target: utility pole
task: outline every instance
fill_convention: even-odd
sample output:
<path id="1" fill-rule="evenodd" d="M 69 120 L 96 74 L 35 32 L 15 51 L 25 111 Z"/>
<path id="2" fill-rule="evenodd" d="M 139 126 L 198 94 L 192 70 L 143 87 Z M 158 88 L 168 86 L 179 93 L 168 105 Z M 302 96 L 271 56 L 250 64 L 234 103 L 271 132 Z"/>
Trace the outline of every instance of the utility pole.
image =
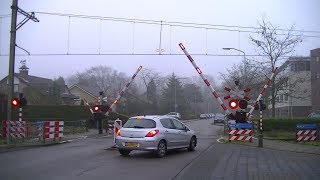
<path id="1" fill-rule="evenodd" d="M 13 0 L 12 3 L 11 10 L 12 8 L 11 22 L 10 41 L 9 63 L 8 85 L 8 94 L 7 113 L 7 120 L 10 121 L 12 120 L 12 108 L 11 101 L 13 97 L 14 89 L 14 74 L 15 56 L 16 36 L 17 15 L 18 9 L 18 0 Z"/>
<path id="2" fill-rule="evenodd" d="M 28 20 L 31 20 L 35 22 L 39 22 L 39 21 L 35 16 L 33 12 L 32 13 L 28 13 L 24 11 L 18 7 L 18 0 L 12 0 L 12 4 L 11 8 L 12 10 L 11 21 L 10 42 L 9 63 L 8 85 L 8 91 L 7 116 L 7 120 L 11 121 L 12 119 L 12 109 L 11 100 L 13 99 L 14 91 L 14 76 L 15 56 L 15 48 L 16 46 L 20 48 L 29 54 L 31 54 L 29 52 L 22 48 L 16 45 L 16 34 L 17 30 L 23 26 Z M 18 12 L 24 16 L 26 17 L 17 25 L 17 14 Z"/>

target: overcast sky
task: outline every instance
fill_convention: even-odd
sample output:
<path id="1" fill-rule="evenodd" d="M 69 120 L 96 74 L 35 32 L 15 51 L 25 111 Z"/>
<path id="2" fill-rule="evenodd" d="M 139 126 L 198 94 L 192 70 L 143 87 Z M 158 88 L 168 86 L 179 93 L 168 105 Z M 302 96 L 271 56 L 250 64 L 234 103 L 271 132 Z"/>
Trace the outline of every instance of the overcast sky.
<path id="1" fill-rule="evenodd" d="M 192 76 L 197 74 L 185 56 L 161 55 L 162 56 L 149 55 L 139 56 L 119 55 L 115 56 L 105 55 L 86 55 L 78 56 L 74 55 L 60 56 L 56 54 L 139 54 L 153 54 L 158 53 L 160 38 L 160 25 L 129 22 L 119 22 L 107 20 L 68 17 L 36 13 L 36 17 L 41 21 L 37 23 L 29 20 L 17 33 L 17 44 L 30 52 L 31 56 L 26 56 L 25 52 L 17 49 L 16 53 L 15 72 L 20 66 L 20 60 L 27 60 L 27 65 L 30 69 L 29 74 L 48 78 L 67 77 L 77 72 L 81 72 L 93 66 L 106 65 L 131 76 L 139 65 L 149 69 L 153 69 L 166 75 L 174 72 L 180 76 Z M 124 18 L 163 21 L 235 26 L 257 26 L 258 21 L 263 17 L 281 28 L 287 28 L 294 24 L 297 30 L 312 31 L 319 31 L 318 33 L 307 32 L 303 34 L 319 37 L 306 37 L 303 42 L 299 45 L 293 55 L 308 56 L 311 49 L 320 48 L 320 0 L 314 0 L 219 0 L 185 0 L 181 1 L 167 0 L 156 1 L 148 0 L 89 0 L 19 0 L 19 7 L 26 11 L 43 12 Z M 240 55 L 235 51 L 223 51 L 222 47 L 234 47 L 242 50 L 247 54 L 257 54 L 247 38 L 250 33 L 234 31 L 230 31 L 238 28 L 223 27 L 227 30 L 221 30 L 162 25 L 161 48 L 164 54 L 171 54 L 182 53 L 178 46 L 180 42 L 184 43 L 190 54 L 229 54 Z M 214 75 L 219 82 L 218 72 L 224 72 L 235 63 L 240 62 L 242 57 L 233 56 L 229 57 L 219 56 L 193 56 L 203 73 Z M 8 74 L 10 17 L 1 17 L 0 22 L 0 80 Z M 0 15 L 10 14 L 11 0 L 0 0 Z M 48 56 L 39 54 L 52 54 Z M 19 16 L 19 21 L 24 17 Z"/>

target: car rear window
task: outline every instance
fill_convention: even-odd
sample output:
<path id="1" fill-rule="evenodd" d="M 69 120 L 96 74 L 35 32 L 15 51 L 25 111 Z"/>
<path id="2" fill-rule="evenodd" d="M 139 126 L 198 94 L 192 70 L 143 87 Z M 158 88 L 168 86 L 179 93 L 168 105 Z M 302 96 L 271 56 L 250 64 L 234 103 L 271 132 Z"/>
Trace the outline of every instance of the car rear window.
<path id="1" fill-rule="evenodd" d="M 154 120 L 148 119 L 142 119 L 130 118 L 124 125 L 123 127 L 126 128 L 155 128 L 156 126 L 156 122 Z"/>

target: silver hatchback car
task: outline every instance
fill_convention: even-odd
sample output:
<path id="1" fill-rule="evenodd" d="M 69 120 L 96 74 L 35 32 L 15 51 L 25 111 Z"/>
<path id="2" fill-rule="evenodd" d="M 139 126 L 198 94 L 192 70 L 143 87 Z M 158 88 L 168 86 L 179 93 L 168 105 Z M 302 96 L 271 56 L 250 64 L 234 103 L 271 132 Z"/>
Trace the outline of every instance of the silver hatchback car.
<path id="1" fill-rule="evenodd" d="M 129 118 L 127 122 L 123 126 L 117 133 L 116 138 L 116 145 L 121 155 L 127 156 L 133 150 L 154 151 L 158 157 L 163 157 L 169 149 L 187 148 L 190 151 L 194 151 L 197 144 L 197 138 L 194 131 L 189 128 L 184 124 L 180 121 L 175 118 L 168 116 L 138 116 Z"/>

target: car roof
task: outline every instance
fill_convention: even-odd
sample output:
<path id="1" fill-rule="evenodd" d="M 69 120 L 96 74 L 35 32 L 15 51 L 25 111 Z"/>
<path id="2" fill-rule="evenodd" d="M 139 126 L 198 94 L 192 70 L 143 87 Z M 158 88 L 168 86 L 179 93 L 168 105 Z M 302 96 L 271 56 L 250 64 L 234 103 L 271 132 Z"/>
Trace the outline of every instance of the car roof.
<path id="1" fill-rule="evenodd" d="M 165 116 L 161 115 L 140 115 L 142 116 L 138 116 L 130 117 L 131 118 L 142 118 L 140 117 L 147 119 L 154 119 L 152 120 L 159 119 L 160 119 Z"/>

